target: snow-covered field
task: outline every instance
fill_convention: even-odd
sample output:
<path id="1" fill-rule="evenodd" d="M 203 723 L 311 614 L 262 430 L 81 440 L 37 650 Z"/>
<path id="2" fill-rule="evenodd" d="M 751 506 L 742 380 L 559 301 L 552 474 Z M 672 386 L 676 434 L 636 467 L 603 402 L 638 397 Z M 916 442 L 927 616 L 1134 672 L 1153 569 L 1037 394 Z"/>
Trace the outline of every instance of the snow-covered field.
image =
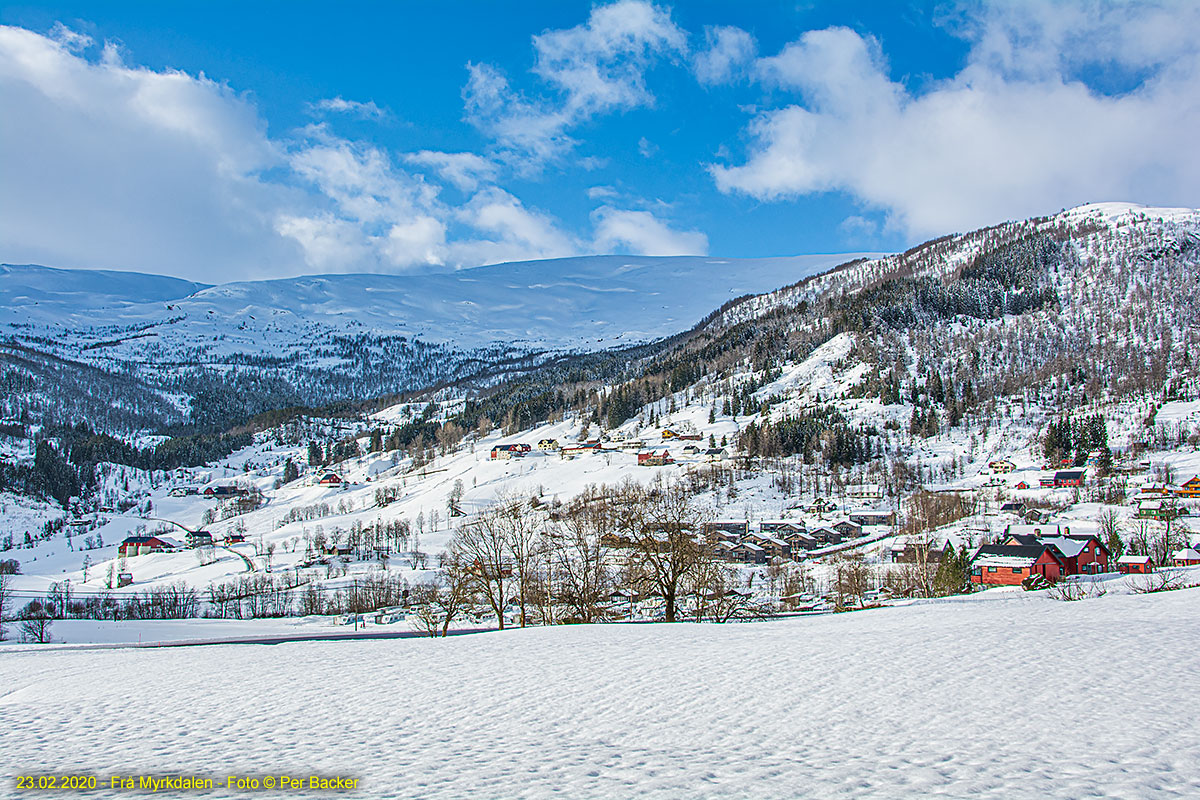
<path id="1" fill-rule="evenodd" d="M 0 742 L 8 773 L 122 774 L 279 775 L 342 774 L 359 778 L 363 797 L 971 797 L 975 798 L 1194 797 L 1200 794 L 1200 698 L 1191 688 L 1200 658 L 1190 631 L 1200 624 L 1200 589 L 1148 595 L 1113 595 L 1068 604 L 1014 592 L 1000 602 L 943 602 L 877 611 L 741 625 L 614 625 L 528 629 L 439 640 L 311 643 L 176 650 L 26 650 L 0 656 Z M 242 796 L 221 788 L 209 796 Z"/>

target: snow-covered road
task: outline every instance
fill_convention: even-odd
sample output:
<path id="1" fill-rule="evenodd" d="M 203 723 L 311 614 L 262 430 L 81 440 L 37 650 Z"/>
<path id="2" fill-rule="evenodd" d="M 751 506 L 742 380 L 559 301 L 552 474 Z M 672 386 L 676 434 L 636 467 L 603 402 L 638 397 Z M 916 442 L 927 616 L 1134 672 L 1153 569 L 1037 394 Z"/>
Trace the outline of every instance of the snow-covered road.
<path id="1" fill-rule="evenodd" d="M 1152 595 L 1113 595 L 1069 604 L 1020 595 L 998 602 L 953 602 L 756 624 L 557 627 L 449 638 L 149 650 L 6 652 L 0 655 L 0 746 L 8 775 L 63 771 L 107 774 L 344 774 L 362 779 L 356 797 L 747 797 L 969 797 L 973 798 L 1194 797 L 1200 794 L 1200 699 L 1193 684 L 1200 671 L 1200 589 Z M 208 796 L 247 796 L 222 789 Z"/>

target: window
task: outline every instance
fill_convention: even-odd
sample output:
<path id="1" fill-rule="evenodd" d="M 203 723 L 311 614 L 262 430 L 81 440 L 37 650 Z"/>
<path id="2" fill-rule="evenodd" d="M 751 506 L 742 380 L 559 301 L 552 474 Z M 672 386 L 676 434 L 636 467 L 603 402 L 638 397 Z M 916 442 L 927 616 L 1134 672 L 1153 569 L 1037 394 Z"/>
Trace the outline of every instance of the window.
<path id="1" fill-rule="evenodd" d="M 1023 570 L 1023 568 L 1012 568 L 1012 573 L 1015 574 L 1022 574 Z"/>
<path id="2" fill-rule="evenodd" d="M 993 573 L 997 572 L 997 567 L 989 566 L 987 569 L 989 573 Z"/>

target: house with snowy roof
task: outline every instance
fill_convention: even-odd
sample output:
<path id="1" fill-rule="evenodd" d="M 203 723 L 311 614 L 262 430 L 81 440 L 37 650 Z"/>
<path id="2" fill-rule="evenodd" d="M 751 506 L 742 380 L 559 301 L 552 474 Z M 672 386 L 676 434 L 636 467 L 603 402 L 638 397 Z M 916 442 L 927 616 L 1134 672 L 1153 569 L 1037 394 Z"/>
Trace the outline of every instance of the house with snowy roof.
<path id="1" fill-rule="evenodd" d="M 1160 521 L 1168 521 L 1182 515 L 1183 509 L 1174 498 L 1158 498 L 1139 500 L 1136 515 L 1137 519 L 1150 519 Z"/>
<path id="2" fill-rule="evenodd" d="M 1153 572 L 1153 563 L 1151 558 L 1146 555 L 1123 555 L 1117 559 L 1117 565 L 1118 571 L 1122 574 L 1147 574 Z"/>
<path id="3" fill-rule="evenodd" d="M 1109 568 L 1110 553 L 1108 549 L 1097 537 L 1089 535 L 1066 535 L 1055 537 L 1042 537 L 1041 543 L 1055 547 L 1065 558 L 1065 574 L 1097 574 L 1107 572 Z"/>
<path id="4" fill-rule="evenodd" d="M 751 542 L 742 542 L 733 546 L 729 551 L 730 555 L 736 560 L 747 563 L 760 564 L 767 562 L 768 553 L 765 549 Z"/>
<path id="5" fill-rule="evenodd" d="M 984 545 L 977 550 L 972 559 L 971 582 L 982 585 L 1019 585 L 1030 576 L 1039 575 L 1051 581 L 1057 581 L 1063 573 L 1065 561 L 1061 554 L 1051 545 Z"/>
<path id="6" fill-rule="evenodd" d="M 850 522 L 854 523 L 860 526 L 894 526 L 896 521 L 896 515 L 894 511 L 880 510 L 858 510 L 850 512 L 847 516 Z"/>
<path id="7" fill-rule="evenodd" d="M 1072 535 L 1068 526 L 1047 525 L 1043 526 L 1009 526 L 1002 544 L 1009 545 L 1031 546 L 1046 545 L 1054 547 L 1064 560 L 1063 575 L 1084 574 L 1098 574 L 1109 570 L 1110 554 L 1108 549 L 1096 536 L 1089 534 L 1080 534 Z"/>
<path id="8" fill-rule="evenodd" d="M 1179 549 L 1171 555 L 1171 561 L 1173 565 L 1179 567 L 1200 565 L 1200 550 L 1195 546 Z"/>
<path id="9" fill-rule="evenodd" d="M 811 550 L 817 548 L 821 543 L 816 538 L 805 531 L 790 531 L 779 534 L 779 538 L 783 539 L 789 546 L 793 555 L 797 554 L 801 551 Z"/>
<path id="10" fill-rule="evenodd" d="M 131 556 L 159 552 L 169 552 L 180 548 L 179 542 L 164 536 L 142 535 L 133 535 L 125 538 L 118 547 L 118 553 L 123 556 Z"/>

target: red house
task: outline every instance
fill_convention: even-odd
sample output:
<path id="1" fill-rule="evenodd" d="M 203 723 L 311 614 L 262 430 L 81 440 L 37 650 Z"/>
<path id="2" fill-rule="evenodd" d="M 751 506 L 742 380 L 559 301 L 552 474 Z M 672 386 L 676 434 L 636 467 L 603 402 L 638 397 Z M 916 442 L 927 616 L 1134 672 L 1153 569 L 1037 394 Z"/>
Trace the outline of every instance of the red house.
<path id="1" fill-rule="evenodd" d="M 1055 547 L 1065 557 L 1065 574 L 1069 575 L 1080 574 L 1097 574 L 1109 571 L 1110 554 L 1106 546 L 1094 536 L 1088 535 L 1048 536 L 1040 539 L 1040 543 Z"/>
<path id="2" fill-rule="evenodd" d="M 334 485 L 340 485 L 343 483 L 343 479 L 335 473 L 330 472 L 324 475 L 319 479 L 318 484 L 327 486 Z"/>
<path id="3" fill-rule="evenodd" d="M 1195 566 L 1200 565 L 1200 551 L 1193 547 L 1188 547 L 1175 552 L 1171 556 L 1173 565 L 1178 567 L 1185 566 Z"/>
<path id="4" fill-rule="evenodd" d="M 1110 554 L 1107 548 L 1096 536 L 1088 534 L 1071 535 L 1068 527 L 1055 525 L 1037 526 L 1012 526 L 1008 527 L 1008 533 L 1003 543 L 1007 545 L 1037 546 L 1042 545 L 1054 547 L 1064 560 L 1064 575 L 1085 574 L 1096 574 L 1110 571 Z"/>
<path id="5" fill-rule="evenodd" d="M 1055 473 L 1053 480 L 1053 487 L 1078 487 L 1084 484 L 1086 472 L 1082 470 L 1062 470 Z"/>
<path id="6" fill-rule="evenodd" d="M 1007 545 L 984 545 L 978 549 L 972 560 L 972 583 L 984 585 L 1019 585 L 1031 575 L 1041 575 L 1052 581 L 1057 581 L 1063 573 L 1065 562 L 1062 556 L 1053 546 Z"/>
<path id="7" fill-rule="evenodd" d="M 637 453 L 638 465 L 643 466 L 660 466 L 674 463 L 669 451 L 664 450 L 660 452 L 649 451 L 645 452 Z"/>
<path id="8" fill-rule="evenodd" d="M 1152 559 L 1148 556 L 1125 555 L 1120 557 L 1117 561 L 1118 571 L 1122 574 L 1147 574 L 1153 572 L 1153 566 Z"/>

